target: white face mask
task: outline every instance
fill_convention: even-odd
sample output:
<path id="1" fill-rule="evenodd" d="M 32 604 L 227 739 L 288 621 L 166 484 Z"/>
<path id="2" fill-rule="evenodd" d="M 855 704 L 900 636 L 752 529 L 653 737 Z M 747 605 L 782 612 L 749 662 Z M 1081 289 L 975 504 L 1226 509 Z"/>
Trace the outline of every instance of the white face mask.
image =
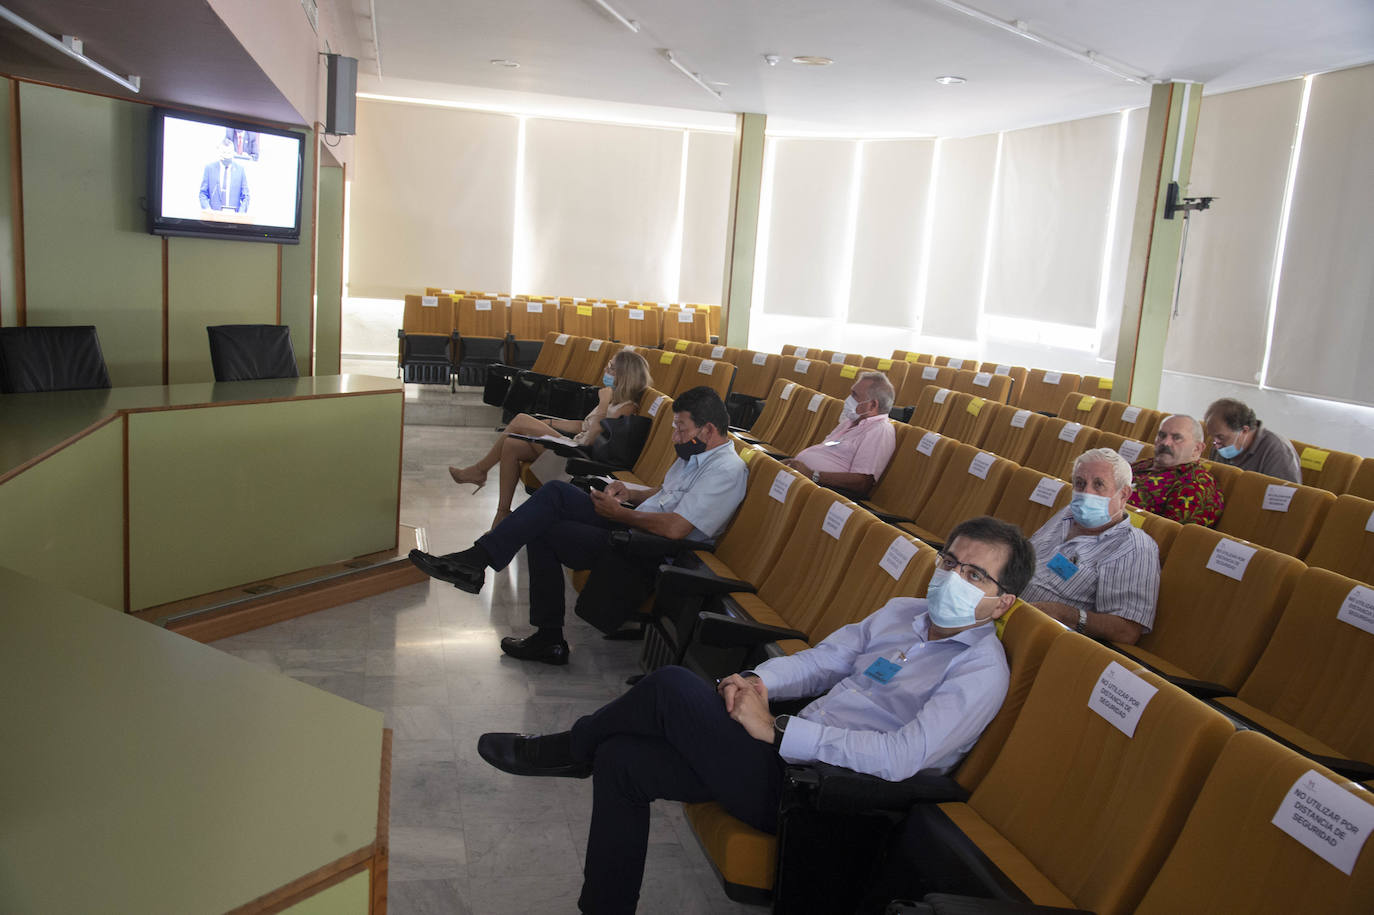
<path id="1" fill-rule="evenodd" d="M 927 593 L 927 607 L 931 621 L 934 625 L 946 629 L 956 629 L 973 625 L 979 621 L 976 614 L 977 606 L 986 595 L 983 591 L 950 570 L 937 569 L 932 576 Z"/>
<path id="2" fill-rule="evenodd" d="M 858 403 L 852 394 L 845 399 L 842 409 L 841 418 L 842 422 L 851 422 L 859 418 L 857 410 Z"/>

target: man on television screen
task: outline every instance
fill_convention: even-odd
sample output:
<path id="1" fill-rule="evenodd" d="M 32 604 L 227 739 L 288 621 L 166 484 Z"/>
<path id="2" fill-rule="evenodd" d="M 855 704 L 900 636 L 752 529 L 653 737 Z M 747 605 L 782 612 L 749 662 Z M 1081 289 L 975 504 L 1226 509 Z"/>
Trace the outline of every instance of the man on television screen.
<path id="1" fill-rule="evenodd" d="M 215 212 L 227 211 L 246 214 L 249 206 L 249 190 L 246 174 L 242 166 L 234 159 L 234 143 L 226 137 L 218 146 L 218 159 L 205 165 L 199 195 L 200 209 Z"/>

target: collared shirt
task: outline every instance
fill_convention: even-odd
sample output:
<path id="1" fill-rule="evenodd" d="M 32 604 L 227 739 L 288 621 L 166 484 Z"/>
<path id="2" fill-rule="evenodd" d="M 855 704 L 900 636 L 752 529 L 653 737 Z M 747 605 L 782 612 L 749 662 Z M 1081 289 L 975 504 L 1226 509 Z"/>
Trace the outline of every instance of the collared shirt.
<path id="1" fill-rule="evenodd" d="M 638 511 L 676 513 L 694 525 L 690 539 L 712 541 L 722 532 L 744 497 L 748 478 L 747 466 L 729 441 L 685 460 L 678 458 L 669 469 L 658 492 L 637 506 Z"/>
<path id="2" fill-rule="evenodd" d="M 1300 460 L 1293 445 L 1285 438 L 1269 430 L 1257 421 L 1254 436 L 1248 447 L 1233 459 L 1228 460 L 1213 453 L 1210 460 L 1300 484 L 1302 482 Z"/>
<path id="3" fill-rule="evenodd" d="M 1110 613 L 1142 625 L 1146 633 L 1152 629 L 1158 595 L 1160 568 L 1157 545 L 1151 537 L 1132 525 L 1127 517 L 1097 535 L 1082 535 L 1068 539 L 1072 516 L 1067 507 L 1047 522 L 1029 539 L 1036 555 L 1036 570 L 1031 582 L 1019 595 L 1027 603 L 1053 601 L 1091 612 Z M 1067 579 L 1048 567 L 1058 553 L 1078 567 Z"/>
<path id="4" fill-rule="evenodd" d="M 756 670 L 772 698 L 797 698 L 828 691 L 788 722 L 779 754 L 791 762 L 821 761 L 898 781 L 922 771 L 944 773 L 953 767 L 972 746 L 1003 704 L 1009 683 L 1009 666 L 992 622 L 940 639 L 930 639 L 925 599 L 897 597 L 862 621 L 836 630 L 815 648 L 762 662 Z M 899 667 L 885 684 L 865 673 L 880 658 Z"/>
<path id="5" fill-rule="evenodd" d="M 815 471 L 869 474 L 876 481 L 881 477 L 895 449 L 895 430 L 887 415 L 880 413 L 854 421 L 841 421 L 822 443 L 804 449 L 795 458 Z"/>
<path id="6" fill-rule="evenodd" d="M 1209 527 L 1215 524 L 1223 510 L 1224 500 L 1214 478 L 1199 461 L 1167 467 L 1156 467 L 1153 460 L 1145 460 L 1132 465 L 1134 490 L 1128 503 L 1180 523 L 1195 523 Z"/>

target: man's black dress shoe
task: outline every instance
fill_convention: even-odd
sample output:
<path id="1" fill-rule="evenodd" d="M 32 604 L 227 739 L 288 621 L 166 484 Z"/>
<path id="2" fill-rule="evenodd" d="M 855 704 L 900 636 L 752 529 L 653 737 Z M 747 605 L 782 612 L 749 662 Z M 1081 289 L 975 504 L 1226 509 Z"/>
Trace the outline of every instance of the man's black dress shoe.
<path id="1" fill-rule="evenodd" d="M 592 774 L 591 763 L 580 762 L 572 758 L 569 746 L 570 736 L 566 733 L 543 736 L 534 736 L 498 732 L 482 734 L 478 742 L 478 751 L 481 758 L 500 770 L 516 775 L 533 776 L 585 778 Z"/>
<path id="2" fill-rule="evenodd" d="M 532 660 L 554 665 L 567 665 L 569 658 L 569 648 L 566 641 L 549 642 L 537 641 L 533 636 L 528 638 L 504 637 L 499 644 L 505 654 L 521 660 Z"/>
<path id="3" fill-rule="evenodd" d="M 414 549 L 409 552 L 409 560 L 418 568 L 430 577 L 451 583 L 456 587 L 468 593 L 478 594 L 484 582 L 485 570 L 441 556 L 436 556 Z"/>

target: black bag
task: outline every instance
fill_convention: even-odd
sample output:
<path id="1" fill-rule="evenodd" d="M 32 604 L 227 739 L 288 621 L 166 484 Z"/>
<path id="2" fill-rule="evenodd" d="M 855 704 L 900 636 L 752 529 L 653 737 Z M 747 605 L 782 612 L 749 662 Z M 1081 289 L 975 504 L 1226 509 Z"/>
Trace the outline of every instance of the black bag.
<path id="1" fill-rule="evenodd" d="M 653 423 L 650 417 L 632 414 L 611 419 L 605 419 L 600 422 L 601 434 L 592 443 L 588 449 L 590 460 L 627 468 L 634 465 L 647 441 Z"/>

